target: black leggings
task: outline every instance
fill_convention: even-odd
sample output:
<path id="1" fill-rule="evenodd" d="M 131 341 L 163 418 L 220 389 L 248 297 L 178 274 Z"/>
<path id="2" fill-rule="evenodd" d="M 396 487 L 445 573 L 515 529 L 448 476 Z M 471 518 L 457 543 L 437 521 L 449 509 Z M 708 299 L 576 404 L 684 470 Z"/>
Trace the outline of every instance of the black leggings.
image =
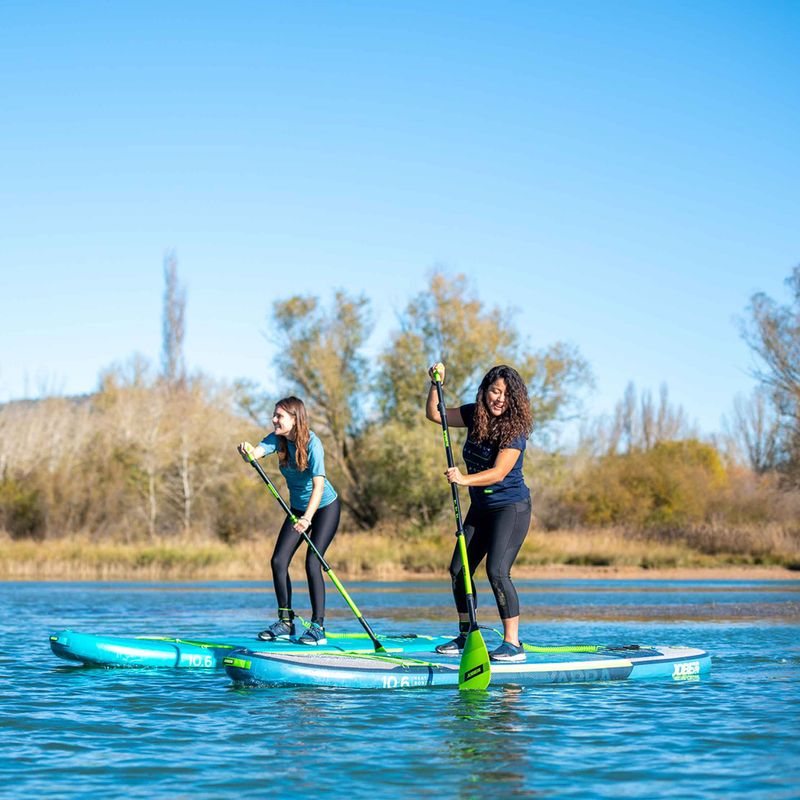
<path id="1" fill-rule="evenodd" d="M 296 551 L 304 542 L 304 538 L 295 530 L 288 516 L 280 530 L 271 560 L 273 581 L 279 609 L 292 609 L 292 588 L 289 573 L 289 565 Z M 310 538 L 320 553 L 324 555 L 337 530 L 340 517 L 340 502 L 338 498 L 326 506 L 317 510 L 314 516 L 312 528 L 308 533 Z M 312 612 L 312 620 L 322 625 L 325 612 L 325 587 L 321 563 L 309 547 L 306 554 L 305 567 L 308 581 Z M 293 513 L 299 517 L 304 511 L 292 509 Z"/>
<path id="2" fill-rule="evenodd" d="M 519 615 L 519 603 L 516 590 L 510 578 L 510 570 L 528 532 L 531 518 L 531 500 L 520 501 L 493 509 L 478 509 L 471 505 L 464 523 L 468 562 L 472 576 L 482 559 L 487 556 L 486 572 L 495 597 L 500 618 L 508 619 Z M 450 567 L 454 598 L 458 612 L 462 614 L 468 613 L 460 553 L 457 544 Z M 477 592 L 473 582 L 473 592 L 477 606 Z"/>

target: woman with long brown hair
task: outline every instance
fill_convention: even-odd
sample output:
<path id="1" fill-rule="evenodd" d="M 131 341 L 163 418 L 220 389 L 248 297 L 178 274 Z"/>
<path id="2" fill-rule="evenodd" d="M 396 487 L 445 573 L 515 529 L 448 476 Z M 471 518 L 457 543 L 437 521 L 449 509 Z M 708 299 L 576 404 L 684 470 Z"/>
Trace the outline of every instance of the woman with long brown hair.
<path id="1" fill-rule="evenodd" d="M 309 430 L 305 407 L 301 399 L 291 396 L 277 402 L 272 419 L 274 429 L 255 448 L 248 442 L 239 443 L 238 449 L 245 461 L 278 453 L 279 468 L 288 486 L 292 513 L 299 518 L 294 525 L 288 516 L 280 529 L 271 560 L 272 575 L 278 606 L 278 620 L 259 633 L 258 638 L 267 641 L 289 638 L 295 636 L 295 626 L 289 565 L 302 540 L 301 533 L 306 531 L 320 553 L 324 555 L 337 530 L 340 517 L 340 502 L 335 491 L 325 476 L 324 453 L 322 443 L 313 431 Z M 325 601 L 325 586 L 320 563 L 309 547 L 305 564 L 312 610 L 311 625 L 297 641 L 310 645 L 327 644 L 324 627 Z"/>
<path id="2" fill-rule="evenodd" d="M 469 487 L 470 507 L 464 522 L 467 557 L 472 574 L 482 559 L 487 558 L 486 570 L 504 629 L 503 643 L 489 655 L 493 661 L 525 661 L 525 652 L 519 638 L 519 603 L 517 593 L 510 577 L 510 570 L 528 532 L 531 518 L 531 498 L 522 473 L 524 452 L 532 427 L 530 403 L 525 383 L 517 371 L 506 365 L 494 366 L 483 378 L 474 403 L 446 409 L 448 427 L 466 427 L 469 432 L 462 452 L 468 475 L 464 475 L 457 466 L 447 469 L 445 475 L 450 483 Z M 469 620 L 460 553 L 456 546 L 450 566 L 454 597 L 459 618 L 459 634 L 454 640 L 436 648 L 439 652 L 457 656 L 463 649 L 469 629 Z M 437 363 L 430 368 L 431 385 L 426 404 L 426 415 L 429 420 L 441 424 L 434 378 L 435 371 L 444 384 L 445 364 Z"/>

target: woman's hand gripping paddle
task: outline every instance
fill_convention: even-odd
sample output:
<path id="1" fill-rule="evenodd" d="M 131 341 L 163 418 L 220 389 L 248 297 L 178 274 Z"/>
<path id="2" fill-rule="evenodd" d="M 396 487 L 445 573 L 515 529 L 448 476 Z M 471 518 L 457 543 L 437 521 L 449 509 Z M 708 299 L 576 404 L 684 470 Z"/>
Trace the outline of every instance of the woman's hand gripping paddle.
<path id="1" fill-rule="evenodd" d="M 370 626 L 364 618 L 356 605 L 329 565 L 314 544 L 306 532 L 300 532 L 308 546 L 320 562 L 324 570 L 336 587 L 372 641 L 376 653 L 387 654 L 386 650 L 380 642 Z M 298 518 L 293 513 L 259 463 L 248 450 L 247 455 L 249 462 L 258 473 L 271 493 L 279 503 L 293 524 L 297 524 Z"/>
<path id="2" fill-rule="evenodd" d="M 459 670 L 459 690 L 481 690 L 487 688 L 491 680 L 490 662 L 487 648 L 477 623 L 476 610 L 468 559 L 457 485 L 451 482 L 452 497 L 457 529 L 456 533 L 464 578 L 464 583 L 469 619 L 469 630 L 463 650 Z M 433 375 L 438 397 L 438 406 L 447 458 L 448 468 L 455 467 L 450 440 L 441 380 L 438 372 L 434 371 Z"/>

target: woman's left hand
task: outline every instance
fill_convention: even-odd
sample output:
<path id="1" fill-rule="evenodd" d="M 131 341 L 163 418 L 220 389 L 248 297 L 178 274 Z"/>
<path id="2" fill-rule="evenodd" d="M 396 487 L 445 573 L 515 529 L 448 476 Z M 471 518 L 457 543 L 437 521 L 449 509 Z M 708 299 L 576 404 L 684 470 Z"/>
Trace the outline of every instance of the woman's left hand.
<path id="1" fill-rule="evenodd" d="M 300 517 L 297 521 L 293 526 L 296 531 L 300 534 L 307 532 L 310 527 L 310 522 L 304 517 Z"/>
<path id="2" fill-rule="evenodd" d="M 460 485 L 467 485 L 465 477 L 460 471 L 458 467 L 452 467 L 447 469 L 444 473 L 450 483 Z"/>

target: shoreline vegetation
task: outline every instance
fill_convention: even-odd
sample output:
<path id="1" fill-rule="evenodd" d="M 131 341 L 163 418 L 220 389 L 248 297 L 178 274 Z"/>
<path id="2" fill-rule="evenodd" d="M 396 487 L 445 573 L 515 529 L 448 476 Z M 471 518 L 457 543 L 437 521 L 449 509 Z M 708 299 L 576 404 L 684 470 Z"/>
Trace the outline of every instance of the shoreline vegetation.
<path id="1" fill-rule="evenodd" d="M 294 393 L 306 402 L 311 426 L 325 444 L 325 469 L 342 502 L 341 529 L 326 556 L 344 580 L 446 580 L 454 543 L 451 490 L 445 478 L 441 433 L 423 416 L 432 348 L 448 357 L 446 401 L 450 406 L 474 399 L 477 382 L 490 364 L 512 363 L 524 377 L 530 396 L 535 431 L 526 449 L 523 476 L 532 493 L 535 519 L 512 572 L 516 577 L 657 575 L 703 570 L 800 575 L 800 397 L 797 316 L 800 311 L 800 265 L 786 281 L 794 300 L 787 306 L 754 294 L 745 339 L 763 363 L 754 396 L 737 399 L 724 433 L 704 436 L 669 399 L 665 384 L 657 398 L 630 383 L 612 413 L 587 420 L 580 403 L 592 386 L 591 368 L 574 345 L 558 341 L 534 350 L 517 331 L 512 315 L 483 306 L 463 275 L 432 274 L 428 288 L 410 299 L 395 329 L 373 359 L 364 354 L 373 329 L 368 297 L 336 292 L 329 303 L 300 294 L 273 302 L 268 335 L 279 345 L 272 365 L 281 382 L 269 390 L 246 378 L 230 383 L 187 371 L 183 354 L 185 298 L 173 255 L 166 260 L 161 369 L 139 354 L 100 373 L 96 392 L 82 397 L 45 396 L 0 404 L 0 580 L 270 580 L 270 557 L 283 511 L 236 452 L 237 442 L 261 440 L 278 397 Z M 568 448 L 560 444 L 566 420 L 582 421 L 578 441 Z M 276 459 L 264 459 L 263 467 L 285 494 Z M 292 574 L 304 583 L 303 558 L 294 559 Z M 451 444 L 460 452 L 465 430 L 454 429 Z"/>
<path id="2" fill-rule="evenodd" d="M 680 541 L 655 540 L 619 529 L 609 528 L 594 530 L 531 531 L 512 571 L 517 579 L 629 578 L 695 579 L 800 579 L 800 554 L 780 545 L 791 546 L 793 537 L 779 528 L 758 531 L 761 547 L 756 547 L 741 530 L 729 535 L 729 549 L 722 547 L 723 532 L 716 533 L 720 546 L 716 553 L 701 552 Z M 268 536 L 228 544 L 184 536 L 152 542 L 98 542 L 85 535 L 44 541 L 16 540 L 0 535 L 0 580 L 133 581 L 271 581 L 269 561 L 274 541 Z M 395 581 L 424 580 L 449 580 L 447 570 L 455 538 L 449 533 L 419 535 L 410 539 L 392 533 L 339 533 L 325 556 L 336 573 L 343 580 Z M 292 566 L 292 578 L 304 582 L 303 558 L 297 558 Z M 483 564 L 476 570 L 479 580 L 484 574 Z"/>

